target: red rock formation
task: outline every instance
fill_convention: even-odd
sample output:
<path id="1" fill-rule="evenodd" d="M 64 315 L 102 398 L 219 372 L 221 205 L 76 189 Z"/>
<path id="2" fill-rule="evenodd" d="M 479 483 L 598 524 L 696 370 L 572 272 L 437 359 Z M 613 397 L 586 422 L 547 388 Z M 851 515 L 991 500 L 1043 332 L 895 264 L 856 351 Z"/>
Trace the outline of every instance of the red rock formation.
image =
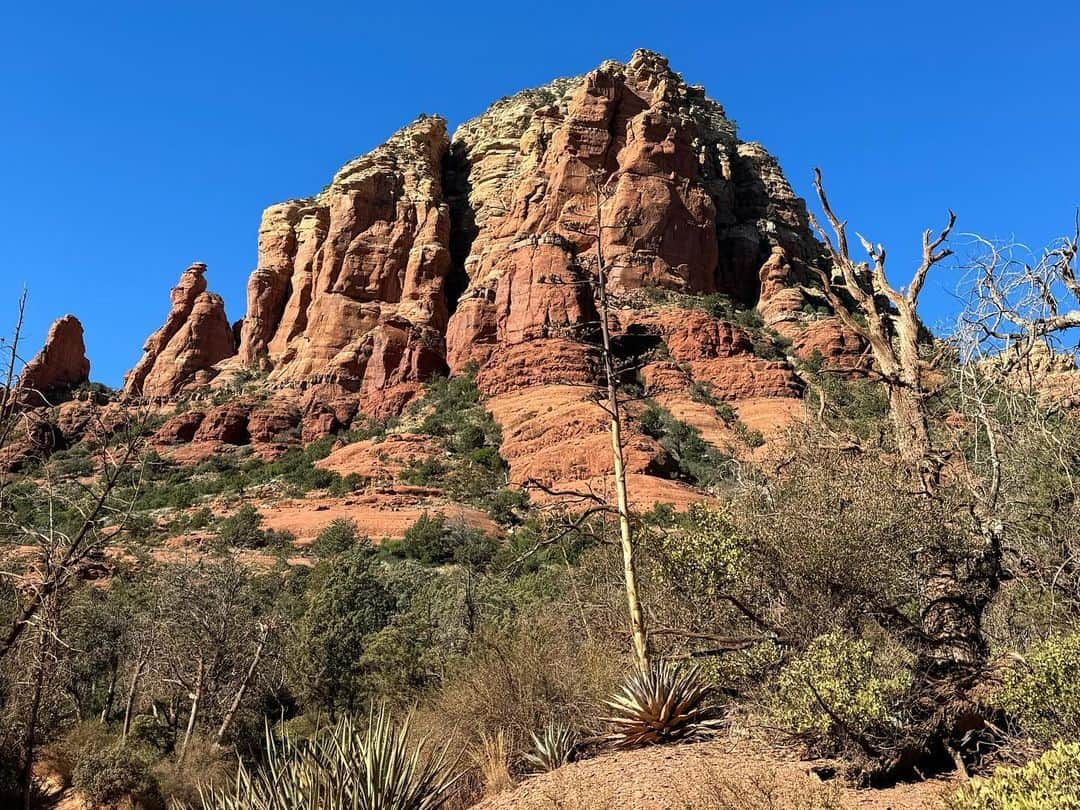
<path id="1" fill-rule="evenodd" d="M 65 315 L 52 324 L 43 347 L 24 367 L 17 383 L 18 395 L 22 404 L 32 407 L 49 404 L 51 395 L 60 390 L 72 387 L 88 381 L 89 377 L 90 363 L 86 356 L 82 325 L 74 315 Z"/>
<path id="2" fill-rule="evenodd" d="M 280 441 L 287 436 L 301 424 L 301 411 L 294 405 L 287 402 L 271 402 L 252 410 L 247 423 L 247 429 L 252 441 L 263 443 Z"/>
<path id="3" fill-rule="evenodd" d="M 172 445 L 186 443 L 192 441 L 195 435 L 206 416 L 205 412 L 196 410 L 190 410 L 174 415 L 158 428 L 153 437 L 153 443 L 161 445 Z"/>
<path id="4" fill-rule="evenodd" d="M 248 313 L 242 329 L 239 362 L 271 370 L 270 381 L 295 386 L 328 381 L 352 392 L 384 392 L 402 386 L 416 390 L 416 383 L 445 368 L 444 333 L 447 315 L 443 283 L 450 268 L 448 208 L 442 197 L 441 165 L 448 143 L 443 119 L 422 118 L 395 134 L 386 144 L 344 166 L 319 196 L 274 205 L 264 213 L 259 240 L 259 263 L 248 285 Z"/>
<path id="5" fill-rule="evenodd" d="M 740 144 L 721 107 L 671 71 L 662 56 L 638 50 L 627 65 L 609 62 L 581 79 L 561 82 L 504 100 L 455 133 L 451 162 L 452 198 L 460 225 L 455 238 L 469 284 L 451 319 L 447 337 L 449 366 L 456 371 L 470 360 L 486 362 L 497 346 L 580 334 L 597 320 L 590 292 L 583 284 L 578 256 L 589 256 L 596 243 L 596 201 L 590 179 L 599 173 L 603 183 L 601 198 L 602 248 L 611 270 L 610 287 L 615 292 L 655 286 L 693 295 L 721 291 L 750 305 L 805 281 L 804 259 L 816 252 L 803 203 L 791 192 L 774 159 L 757 144 Z M 794 290 L 785 308 L 799 309 L 803 296 Z M 774 270 L 763 266 L 783 256 L 783 266 Z"/>
<path id="6" fill-rule="evenodd" d="M 125 377 L 123 389 L 125 395 L 164 398 L 174 396 L 186 387 L 207 382 L 215 375 L 214 365 L 235 353 L 232 328 L 227 320 L 222 299 L 215 294 L 207 292 L 206 264 L 195 263 L 184 272 L 171 294 L 171 308 L 163 326 L 147 339 L 142 359 Z"/>
<path id="7" fill-rule="evenodd" d="M 247 445 L 251 439 L 248 426 L 248 421 L 252 410 L 250 405 L 238 402 L 219 406 L 208 411 L 205 415 L 193 437 L 193 442 L 213 442 L 234 445 Z"/>

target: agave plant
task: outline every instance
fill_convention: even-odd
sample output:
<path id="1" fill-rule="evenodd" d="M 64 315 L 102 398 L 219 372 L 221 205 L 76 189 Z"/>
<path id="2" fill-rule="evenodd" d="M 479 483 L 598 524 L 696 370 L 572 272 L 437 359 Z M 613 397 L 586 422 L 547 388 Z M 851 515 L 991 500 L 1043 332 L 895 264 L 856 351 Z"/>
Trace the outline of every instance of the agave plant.
<path id="1" fill-rule="evenodd" d="M 715 714 L 707 703 L 711 689 L 701 676 L 697 667 L 679 668 L 665 662 L 661 662 L 627 677 L 620 692 L 603 703 L 612 715 L 602 719 L 615 727 L 607 739 L 618 747 L 626 747 L 677 741 L 705 734 L 715 723 Z"/>
<path id="2" fill-rule="evenodd" d="M 199 789 L 203 810 L 432 810 L 444 804 L 456 779 L 444 748 L 424 757 L 424 739 L 414 746 L 409 743 L 409 718 L 400 726 L 394 725 L 387 708 L 370 711 L 368 726 L 361 731 L 347 716 L 307 740 L 297 741 L 287 738 L 279 742 L 267 734 L 267 760 L 264 767 L 251 771 L 241 763 L 235 783 L 230 787 Z"/>
<path id="3" fill-rule="evenodd" d="M 531 734 L 533 749 L 523 755 L 523 759 L 533 773 L 542 773 L 552 771 L 572 761 L 577 743 L 576 736 L 571 728 L 561 723 L 550 722 L 538 735 L 535 731 Z"/>

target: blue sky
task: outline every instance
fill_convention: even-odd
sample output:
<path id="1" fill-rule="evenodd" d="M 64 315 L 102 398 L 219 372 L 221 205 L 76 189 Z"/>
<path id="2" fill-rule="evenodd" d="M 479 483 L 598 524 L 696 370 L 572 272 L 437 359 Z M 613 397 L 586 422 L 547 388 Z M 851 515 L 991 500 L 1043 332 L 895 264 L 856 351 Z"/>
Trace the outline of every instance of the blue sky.
<path id="1" fill-rule="evenodd" d="M 660 50 L 690 82 L 703 84 L 739 124 L 741 137 L 760 141 L 776 155 L 799 194 L 808 196 L 813 166 L 822 166 L 833 203 L 860 231 L 888 245 L 894 277 L 908 277 L 923 227 L 942 224 L 948 206 L 959 213 L 958 229 L 1041 244 L 1068 229 L 1080 197 L 1077 39 L 1080 11 L 1073 2 L 777 3 L 383 3 L 377 11 L 360 2 L 103 2 L 5 3 L 0 11 L 0 256 L 0 326 L 6 334 L 21 286 L 29 286 L 28 345 L 35 351 L 53 318 L 72 311 L 85 323 L 94 379 L 116 385 L 168 310 L 168 290 L 191 260 L 208 263 L 210 288 L 224 295 L 231 320 L 243 316 L 245 280 L 255 264 L 258 220 L 267 204 L 317 192 L 344 161 L 373 147 L 420 112 L 442 114 L 455 126 L 504 94 L 588 70 L 606 58 L 626 59 L 637 46 Z M 923 313 L 931 325 L 949 321 L 953 275 L 943 270 L 928 285 Z"/>

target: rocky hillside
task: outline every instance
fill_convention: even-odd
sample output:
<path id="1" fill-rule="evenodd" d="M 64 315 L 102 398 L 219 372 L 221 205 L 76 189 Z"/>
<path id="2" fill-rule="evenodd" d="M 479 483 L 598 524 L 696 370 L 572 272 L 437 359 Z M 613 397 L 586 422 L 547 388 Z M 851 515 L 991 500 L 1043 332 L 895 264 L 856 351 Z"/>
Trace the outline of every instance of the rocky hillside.
<path id="1" fill-rule="evenodd" d="M 146 342 L 143 357 L 124 379 L 123 396 L 127 402 L 149 401 L 166 415 L 184 404 L 158 437 L 167 446 L 198 440 L 231 444 L 269 444 L 295 428 L 304 442 L 347 429 L 354 421 L 400 415 L 431 378 L 470 370 L 501 429 L 513 481 L 598 483 L 607 471 L 603 412 L 580 386 L 596 379 L 597 314 L 583 259 L 599 250 L 609 265 L 617 344 L 627 383 L 726 453 L 746 452 L 774 433 L 794 415 L 803 386 L 795 367 L 796 358 L 853 359 L 863 347 L 840 327 L 811 283 L 808 268 L 819 253 L 804 210 L 773 157 L 758 144 L 741 142 L 722 107 L 672 70 L 662 55 L 638 50 L 626 64 L 606 62 L 590 73 L 504 98 L 449 136 L 443 118 L 421 116 L 371 152 L 346 164 L 319 194 L 274 205 L 263 213 L 258 240 L 258 263 L 248 282 L 247 314 L 230 325 L 222 298 L 207 290 L 206 265 L 194 264 L 180 276 L 165 323 Z M 687 502 L 690 479 L 659 434 L 633 427 L 628 455 L 639 501 Z M 77 321 L 68 317 L 25 377 L 26 387 L 47 388 L 84 381 Z M 262 405 L 229 396 L 254 381 L 273 396 Z"/>

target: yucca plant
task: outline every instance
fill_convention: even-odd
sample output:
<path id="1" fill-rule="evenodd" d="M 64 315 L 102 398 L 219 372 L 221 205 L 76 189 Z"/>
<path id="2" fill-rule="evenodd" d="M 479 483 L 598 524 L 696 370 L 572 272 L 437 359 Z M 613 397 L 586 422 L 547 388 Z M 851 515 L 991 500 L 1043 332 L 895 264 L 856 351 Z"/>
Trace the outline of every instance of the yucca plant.
<path id="1" fill-rule="evenodd" d="M 409 718 L 400 726 L 394 725 L 387 708 L 371 709 L 367 726 L 363 731 L 347 716 L 307 740 L 295 741 L 289 738 L 277 742 L 267 733 L 267 762 L 262 768 L 251 771 L 241 763 L 235 783 L 230 787 L 199 789 L 204 810 L 432 810 L 444 804 L 456 779 L 445 748 L 424 757 L 425 739 L 412 746 L 409 740 Z"/>
<path id="2" fill-rule="evenodd" d="M 523 759 L 533 773 L 543 773 L 552 771 L 572 761 L 577 743 L 576 736 L 571 728 L 561 723 L 551 722 L 539 733 L 531 733 L 533 749 L 523 755 Z"/>
<path id="3" fill-rule="evenodd" d="M 666 662 L 660 662 L 643 671 L 638 671 L 628 676 L 621 690 L 611 699 L 603 702 L 611 714 L 603 720 L 615 728 L 605 739 L 619 747 L 627 747 L 676 741 L 702 735 L 715 724 L 715 715 L 708 703 L 711 688 L 704 680 L 696 667 L 679 668 Z"/>

